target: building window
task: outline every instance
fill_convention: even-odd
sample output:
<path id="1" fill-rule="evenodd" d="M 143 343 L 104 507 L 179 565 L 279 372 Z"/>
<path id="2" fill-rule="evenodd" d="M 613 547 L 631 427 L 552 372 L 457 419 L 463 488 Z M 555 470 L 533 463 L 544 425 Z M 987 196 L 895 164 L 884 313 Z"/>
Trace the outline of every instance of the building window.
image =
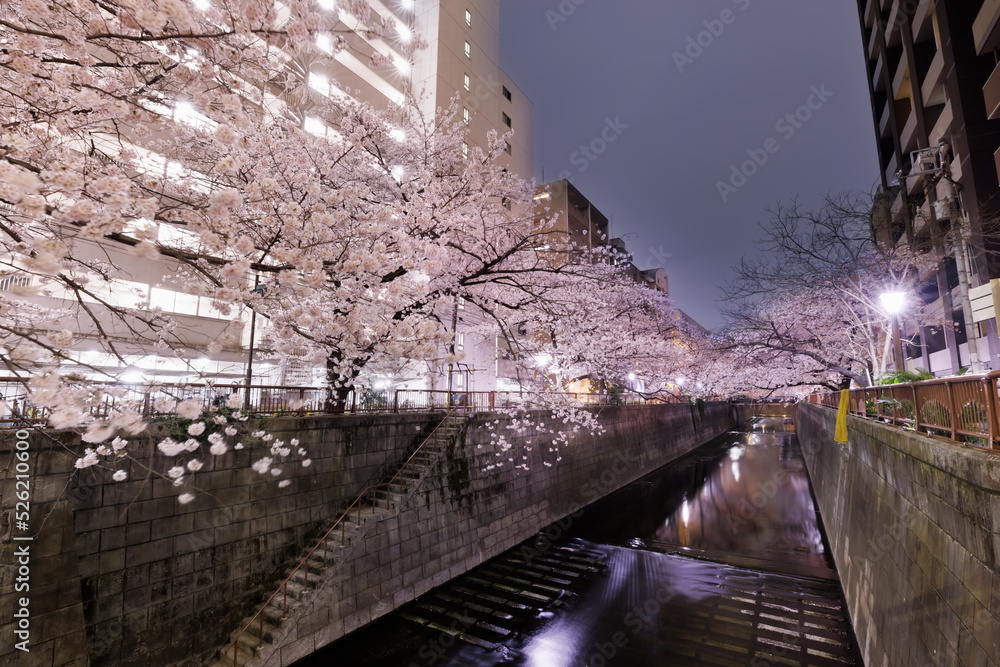
<path id="1" fill-rule="evenodd" d="M 468 158 L 469 156 L 469 147 L 467 143 L 463 142 L 462 146 L 462 150 L 463 158 Z"/>
<path id="2" fill-rule="evenodd" d="M 507 143 L 505 140 L 505 152 L 512 155 L 512 148 L 508 141 Z"/>
<path id="3" fill-rule="evenodd" d="M 468 124 L 470 120 L 470 113 L 468 109 L 469 108 L 463 108 L 463 116 L 464 122 Z"/>
<path id="4" fill-rule="evenodd" d="M 466 91 L 470 91 L 471 87 L 471 80 L 469 75 L 465 73 L 464 78 L 464 88 Z"/>
<path id="5" fill-rule="evenodd" d="M 464 374 L 460 371 L 455 371 L 454 384 L 456 390 L 460 391 L 464 390 Z"/>
<path id="6" fill-rule="evenodd" d="M 464 297 L 459 297 L 458 300 L 457 304 L 457 308 L 460 310 L 464 310 L 466 301 Z"/>
<path id="7" fill-rule="evenodd" d="M 467 40 L 464 45 L 465 54 L 467 58 L 471 59 L 471 45 Z"/>
<path id="8" fill-rule="evenodd" d="M 465 12 L 465 20 L 466 24 L 468 27 L 472 27 L 472 16 L 471 11 L 467 10 Z"/>
<path id="9" fill-rule="evenodd" d="M 512 101 L 512 94 L 510 90 L 505 86 L 503 86 L 502 89 L 503 96 L 509 101 Z"/>
<path id="10" fill-rule="evenodd" d="M 455 336 L 455 345 L 456 351 L 464 351 L 464 333 L 458 332 Z"/>
<path id="11" fill-rule="evenodd" d="M 502 202 L 503 207 L 509 211 L 512 209 L 512 205 L 511 200 L 509 197 L 504 196 L 503 198 L 502 196 Z"/>
<path id="12" fill-rule="evenodd" d="M 502 112 L 502 118 L 505 125 L 509 127 L 512 127 L 512 121 L 508 114 L 504 112 Z"/>

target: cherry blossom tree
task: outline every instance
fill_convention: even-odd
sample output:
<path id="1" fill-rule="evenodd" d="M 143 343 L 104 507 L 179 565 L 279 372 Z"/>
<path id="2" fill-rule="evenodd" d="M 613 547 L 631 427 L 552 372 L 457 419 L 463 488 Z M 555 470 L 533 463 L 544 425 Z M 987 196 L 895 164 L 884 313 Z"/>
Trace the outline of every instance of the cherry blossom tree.
<path id="1" fill-rule="evenodd" d="M 531 186 L 497 164 L 507 138 L 494 135 L 466 154 L 467 127 L 450 108 L 428 119 L 412 95 L 382 111 L 345 96 L 323 94 L 310 82 L 315 62 L 349 46 L 321 4 L 256 0 L 241 3 L 170 0 L 13 0 L 0 7 L 0 271 L 21 289 L 0 292 L 0 361 L 30 386 L 33 403 L 48 409 L 52 427 L 86 427 L 85 439 L 95 445 L 80 458 L 80 468 L 127 456 L 127 438 L 146 426 L 126 400 L 108 415 L 94 410 L 119 389 L 97 385 L 90 378 L 108 372 L 93 365 L 86 379 L 59 370 L 81 340 L 122 360 L 139 349 L 188 360 L 195 349 L 240 349 L 240 328 L 234 324 L 211 332 L 186 330 L 171 314 L 144 306 L 133 278 L 155 264 L 160 284 L 209 300 L 223 317 L 241 311 L 260 314 L 270 354 L 325 367 L 333 404 L 341 404 L 364 369 L 402 359 L 441 363 L 453 361 L 451 316 L 458 297 L 480 311 L 502 337 L 517 342 L 520 323 L 529 322 L 549 338 L 516 346 L 555 355 L 567 376 L 623 376 L 637 363 L 681 364 L 671 305 L 626 282 L 597 253 L 567 245 L 552 253 L 550 225 L 535 226 Z M 184 437 L 159 443 L 167 456 L 191 456 L 168 475 L 180 483 L 200 467 L 200 458 L 237 445 L 240 401 L 206 416 L 194 403 L 169 399 L 155 407 L 187 418 Z M 361 0 L 338 3 L 356 18 L 367 38 L 383 38 L 396 29 Z M 254 466 L 272 474 L 279 458 L 308 455 L 283 443 L 271 443 L 272 455 Z M 392 65 L 376 53 L 372 68 Z M 414 37 L 403 49 L 420 48 Z"/>
<path id="2" fill-rule="evenodd" d="M 886 373 L 891 341 L 891 320 L 879 298 L 888 291 L 909 293 L 910 316 L 921 317 L 921 304 L 917 295 L 922 276 L 936 265 L 936 256 L 895 242 L 885 226 L 887 218 L 877 199 L 868 195 L 829 195 L 818 210 L 809 209 L 796 202 L 772 210 L 758 245 L 761 254 L 736 266 L 737 278 L 726 286 L 726 326 L 715 345 L 732 370 L 726 383 L 766 393 L 784 388 L 817 385 L 837 388 L 852 382 L 865 386 Z"/>

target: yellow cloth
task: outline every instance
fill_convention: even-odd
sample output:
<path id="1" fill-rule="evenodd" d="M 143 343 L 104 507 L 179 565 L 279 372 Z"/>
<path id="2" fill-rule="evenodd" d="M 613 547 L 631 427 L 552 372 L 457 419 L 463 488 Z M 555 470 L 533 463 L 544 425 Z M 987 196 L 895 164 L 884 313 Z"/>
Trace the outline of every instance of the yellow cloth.
<path id="1" fill-rule="evenodd" d="M 848 408 L 850 400 L 850 393 L 848 389 L 843 389 L 841 392 L 836 424 L 835 436 L 834 438 L 836 443 L 846 444 L 848 440 L 847 417 Z"/>

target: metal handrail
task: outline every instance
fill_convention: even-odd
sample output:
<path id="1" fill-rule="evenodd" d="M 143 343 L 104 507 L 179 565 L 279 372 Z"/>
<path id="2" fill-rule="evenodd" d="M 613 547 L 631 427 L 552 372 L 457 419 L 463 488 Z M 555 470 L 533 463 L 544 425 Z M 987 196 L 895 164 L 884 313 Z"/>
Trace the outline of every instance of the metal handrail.
<path id="1" fill-rule="evenodd" d="M 308 591 L 308 562 L 317 549 L 322 545 L 324 549 L 323 561 L 326 565 L 328 553 L 328 539 L 339 525 L 341 529 L 341 546 L 345 545 L 345 520 L 357 505 L 358 525 L 361 526 L 361 502 L 368 493 L 384 488 L 391 489 L 392 485 L 425 445 L 433 439 L 438 430 L 457 414 L 465 412 L 464 406 L 454 408 L 448 412 L 442 420 L 413 452 L 389 481 L 366 487 L 355 499 L 285 579 L 242 628 L 221 653 L 223 660 L 231 647 L 233 651 L 233 666 L 238 667 L 239 640 L 259 617 L 258 648 L 262 645 L 264 638 L 263 627 L 265 610 L 280 592 L 283 596 L 282 607 L 282 615 L 287 614 L 287 585 L 304 566 L 304 589 Z M 377 503 L 377 498 L 373 493 L 372 502 L 373 514 Z"/>
<path id="2" fill-rule="evenodd" d="M 108 391 L 101 404 L 92 408 L 92 417 L 104 418 L 117 403 L 127 403 L 145 418 L 173 414 L 155 411 L 156 398 L 160 397 L 178 400 L 196 399 L 208 407 L 236 394 L 244 396 L 243 411 L 252 415 L 269 414 L 380 414 L 425 411 L 445 411 L 460 404 L 469 406 L 478 411 L 490 411 L 511 406 L 546 407 L 545 400 L 557 403 L 572 402 L 585 406 L 633 405 L 680 401 L 678 397 L 657 397 L 648 399 L 639 394 L 597 394 L 566 392 L 544 392 L 542 401 L 536 402 L 518 392 L 494 391 L 467 392 L 418 389 L 395 389 L 363 392 L 357 389 L 333 400 L 327 387 L 277 385 L 211 384 L 128 384 L 105 381 L 94 381 L 97 387 L 117 390 L 117 396 Z M 47 410 L 30 405 L 24 379 L 0 376 L 0 397 L 6 396 L 10 416 L 0 410 L 0 428 L 5 427 L 5 422 L 27 418 L 42 425 L 47 421 Z"/>
<path id="3" fill-rule="evenodd" d="M 993 371 L 985 375 L 945 378 L 914 383 L 884 385 L 850 390 L 848 413 L 864 418 L 872 418 L 899 426 L 906 426 L 917 431 L 936 435 L 967 444 L 979 444 L 989 450 L 1000 451 L 1000 398 L 998 394 L 998 382 L 1000 371 Z M 811 395 L 808 399 L 811 403 L 836 409 L 839 404 L 840 392 Z"/>

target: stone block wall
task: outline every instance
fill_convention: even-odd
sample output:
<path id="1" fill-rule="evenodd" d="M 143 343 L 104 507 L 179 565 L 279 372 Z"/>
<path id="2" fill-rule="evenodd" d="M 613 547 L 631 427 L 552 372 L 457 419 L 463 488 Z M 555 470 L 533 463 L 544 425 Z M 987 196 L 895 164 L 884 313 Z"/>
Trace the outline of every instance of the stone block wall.
<path id="1" fill-rule="evenodd" d="M 110 471 L 91 469 L 72 477 L 73 463 L 83 448 L 77 435 L 64 432 L 33 433 L 30 437 L 30 527 L 21 534 L 14 527 L 16 437 L 0 432 L 0 457 L 11 462 L 0 475 L 0 517 L 0 663 L 31 665 L 139 665 L 200 664 L 275 587 L 290 564 L 365 486 L 378 482 L 392 465 L 401 461 L 442 416 L 415 414 L 273 419 L 262 425 L 284 441 L 297 436 L 314 462 L 309 468 L 297 468 L 287 489 L 248 470 L 250 462 L 266 454 L 263 448 L 230 452 L 209 463 L 194 479 L 200 490 L 193 502 L 181 506 L 171 482 L 148 477 L 144 467 L 165 471 L 169 461 L 154 449 L 159 435 L 134 440 L 131 451 L 139 457 L 126 482 L 110 482 Z M 294 646 L 280 654 L 291 660 L 381 615 L 531 536 L 543 527 L 686 452 L 732 426 L 741 411 L 735 406 L 712 404 L 705 406 L 672 405 L 604 409 L 599 416 L 605 435 L 576 431 L 558 453 L 547 451 L 562 422 L 552 414 L 544 416 L 545 429 L 505 430 L 509 416 L 479 414 L 413 495 L 404 511 L 367 536 L 364 553 L 342 570 L 337 595 L 292 634 Z M 31 535 L 30 653 L 16 652 L 17 563 L 15 535 Z M 513 446 L 506 456 L 527 456 L 528 470 L 515 470 L 511 461 L 497 471 L 493 434 L 504 434 Z"/>
<path id="2" fill-rule="evenodd" d="M 797 431 L 865 662 L 872 667 L 980 666 L 1000 663 L 1000 455 L 872 421 L 849 416 L 849 441 L 845 446 L 833 442 L 836 411 L 802 403 L 797 412 Z"/>
<path id="3" fill-rule="evenodd" d="M 534 415 L 535 426 L 507 429 L 511 418 L 497 414 L 478 414 L 397 515 L 381 522 L 368 531 L 366 549 L 357 551 L 336 576 L 329 579 L 264 661 L 270 667 L 286 666 L 524 541 L 591 502 L 672 461 L 727 430 L 748 415 L 741 407 L 710 403 L 701 409 L 686 404 L 604 409 L 599 416 L 604 432 L 595 435 L 584 429 L 572 433 L 568 443 L 551 452 L 553 433 L 563 426 L 560 418 L 550 413 Z M 508 450 L 491 443 L 494 435 L 503 435 L 511 446 Z M 527 469 L 515 469 L 514 464 L 527 464 Z M 504 466 L 490 469 L 500 460 Z"/>
<path id="4" fill-rule="evenodd" d="M 440 420 L 440 415 L 409 415 L 270 419 L 263 425 L 279 439 L 298 438 L 313 459 L 310 468 L 296 468 L 293 484 L 285 489 L 253 472 L 248 464 L 266 454 L 262 447 L 230 452 L 209 462 L 192 480 L 200 488 L 195 500 L 185 506 L 178 503 L 179 490 L 166 480 L 149 477 L 143 466 L 164 472 L 170 461 L 154 449 L 159 437 L 135 439 L 130 446 L 140 461 L 130 468 L 129 482 L 110 482 L 110 471 L 89 469 L 71 478 L 74 462 L 83 445 L 73 433 L 33 433 L 30 437 L 30 578 L 30 653 L 17 652 L 13 613 L 20 596 L 14 589 L 17 561 L 10 526 L 0 546 L 0 663 L 31 665 L 163 665 L 191 657 L 193 647 L 214 647 L 223 629 L 236 625 L 265 590 L 272 589 L 288 560 L 344 506 Z M 14 433 L 0 432 L 0 459 L 13 461 L 0 478 L 0 499 L 7 521 L 15 507 Z"/>

